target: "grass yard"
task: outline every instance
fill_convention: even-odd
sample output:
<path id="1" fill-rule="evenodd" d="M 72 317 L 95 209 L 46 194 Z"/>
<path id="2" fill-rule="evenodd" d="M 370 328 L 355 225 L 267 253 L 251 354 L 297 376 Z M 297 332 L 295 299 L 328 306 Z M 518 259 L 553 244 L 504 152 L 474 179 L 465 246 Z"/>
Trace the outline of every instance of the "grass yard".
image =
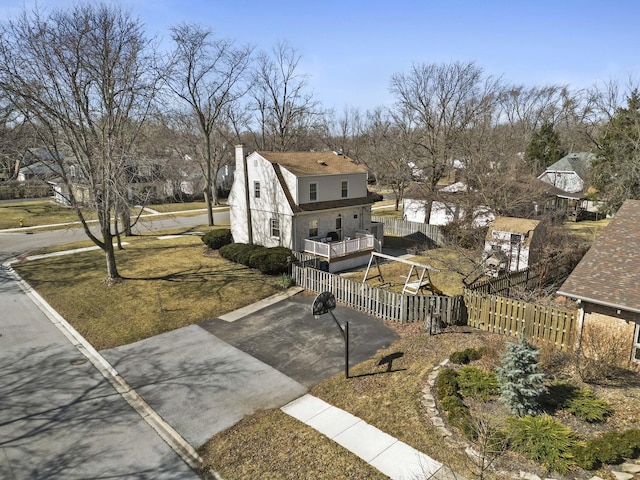
<path id="1" fill-rule="evenodd" d="M 173 203 L 157 204 L 147 205 L 147 207 L 156 211 L 163 213 L 168 213 L 172 212 L 185 211 L 206 209 L 206 201 L 195 201 L 193 202 L 181 202 Z"/>
<path id="2" fill-rule="evenodd" d="M 221 315 L 276 293 L 275 278 L 262 275 L 258 272 L 223 259 L 203 255 L 205 248 L 199 237 L 188 237 L 166 240 L 144 237 L 133 237 L 126 240 L 132 243 L 116 253 L 119 271 L 127 280 L 113 287 L 105 287 L 105 260 L 101 250 L 14 264 L 14 268 L 64 317 L 98 350 L 131 343 L 167 331 Z"/>
<path id="3" fill-rule="evenodd" d="M 34 226 L 59 223 L 65 223 L 78 221 L 77 215 L 73 209 L 59 205 L 52 200 L 39 200 L 36 201 L 9 203 L 0 204 L 0 229 L 2 229 Z M 87 217 L 91 219 L 95 218 L 95 215 Z"/>
<path id="4" fill-rule="evenodd" d="M 449 248 L 435 248 L 407 258 L 413 262 L 431 267 L 429 274 L 433 286 L 444 294 L 450 296 L 462 294 L 462 280 L 463 276 L 459 271 L 470 271 L 474 266 L 460 251 Z M 373 286 L 379 286 L 398 293 L 402 292 L 405 281 L 411 270 L 411 265 L 404 263 L 379 259 L 380 271 L 383 279 L 373 277 L 379 273 L 373 261 L 368 277 L 367 283 Z M 342 275 L 356 281 L 363 281 L 366 270 L 366 266 L 354 271 Z M 412 279 L 417 280 L 422 269 L 414 269 Z M 426 288 L 419 293 L 427 295 L 433 294 Z"/>
<path id="5" fill-rule="evenodd" d="M 604 228 L 608 225 L 611 219 L 607 218 L 602 220 L 594 221 L 566 222 L 565 225 L 572 233 L 590 242 L 593 242 Z"/>

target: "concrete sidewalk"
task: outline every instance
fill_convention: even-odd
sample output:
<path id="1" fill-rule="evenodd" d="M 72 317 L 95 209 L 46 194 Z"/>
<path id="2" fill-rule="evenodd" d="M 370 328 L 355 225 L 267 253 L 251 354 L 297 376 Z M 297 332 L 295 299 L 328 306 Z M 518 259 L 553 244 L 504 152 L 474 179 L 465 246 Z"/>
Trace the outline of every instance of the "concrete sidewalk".
<path id="1" fill-rule="evenodd" d="M 318 431 L 359 457 L 384 474 L 395 480 L 428 479 L 428 478 L 445 479 L 460 478 L 440 463 L 349 413 L 331 405 L 316 397 L 308 394 L 280 408 L 283 412 L 295 418 Z"/>

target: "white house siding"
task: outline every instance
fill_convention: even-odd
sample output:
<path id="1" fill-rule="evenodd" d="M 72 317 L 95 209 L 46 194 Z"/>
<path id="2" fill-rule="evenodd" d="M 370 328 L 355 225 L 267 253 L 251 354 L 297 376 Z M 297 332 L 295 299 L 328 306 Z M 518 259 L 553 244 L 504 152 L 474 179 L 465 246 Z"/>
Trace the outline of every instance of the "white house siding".
<path id="1" fill-rule="evenodd" d="M 425 207 L 425 200 L 407 199 L 403 199 L 403 219 L 409 221 L 421 223 L 425 223 L 426 216 Z"/>
<path id="2" fill-rule="evenodd" d="M 248 167 L 249 200 L 252 213 L 252 229 L 254 242 L 269 246 L 285 246 L 290 247 L 292 243 L 292 211 L 276 177 L 275 173 L 271 164 L 255 153 L 247 157 Z M 236 165 L 234 182 L 228 200 L 231 213 L 230 217 L 232 234 L 235 242 L 245 243 L 249 241 L 247 226 L 246 205 L 246 199 L 244 191 L 244 170 L 242 164 Z M 281 236 L 277 238 L 271 236 L 271 219 L 277 216 L 280 221 Z M 260 198 L 255 198 L 255 181 L 260 183 Z"/>
<path id="3" fill-rule="evenodd" d="M 348 198 L 361 198 L 367 196 L 367 192 L 366 173 L 359 173 L 355 174 L 331 175 L 319 175 L 298 177 L 296 196 L 293 197 L 298 204 L 302 204 L 309 203 L 310 199 L 309 195 L 311 182 L 318 184 L 317 197 L 317 201 L 325 201 L 338 200 L 342 199 L 341 194 L 341 184 L 344 180 L 348 181 Z"/>
<path id="4" fill-rule="evenodd" d="M 574 172 L 566 171 L 567 172 L 559 171 L 545 171 L 539 178 L 539 179 L 564 191 L 570 193 L 582 192 L 584 189 L 584 183 L 580 177 Z"/>
<path id="5" fill-rule="evenodd" d="M 452 204 L 448 205 L 442 202 L 434 201 L 431 208 L 431 214 L 428 222 L 430 225 L 445 226 L 464 215 L 464 211 L 461 209 L 456 212 L 456 206 Z M 425 210 L 426 200 L 407 199 L 403 199 L 403 218 L 409 221 L 425 223 L 426 214 Z M 474 214 L 473 227 L 479 227 L 486 226 L 492 222 L 495 217 L 486 207 L 478 207 Z"/>

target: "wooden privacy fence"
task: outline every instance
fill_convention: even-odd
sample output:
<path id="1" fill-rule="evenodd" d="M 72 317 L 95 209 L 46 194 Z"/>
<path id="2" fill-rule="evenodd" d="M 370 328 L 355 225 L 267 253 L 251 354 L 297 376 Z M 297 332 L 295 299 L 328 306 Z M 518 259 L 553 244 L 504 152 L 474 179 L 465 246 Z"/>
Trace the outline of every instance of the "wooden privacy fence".
<path id="1" fill-rule="evenodd" d="M 463 314 L 463 305 L 462 296 L 447 297 L 441 296 L 407 295 L 393 292 L 316 269 L 292 264 L 292 277 L 296 284 L 308 290 L 320 293 L 326 291 L 333 293 L 337 301 L 349 307 L 384 320 L 389 320 L 402 323 L 424 321 L 429 316 L 439 315 L 444 325 L 455 325 L 461 323 Z"/>
<path id="2" fill-rule="evenodd" d="M 479 329 L 510 336 L 517 336 L 520 332 L 524 332 L 526 338 L 531 341 L 552 344 L 557 350 L 573 350 L 577 325 L 577 312 L 525 302 L 495 295 L 488 295 L 481 292 L 464 289 L 464 300 L 468 316 L 467 323 L 468 325 Z"/>
<path id="3" fill-rule="evenodd" d="M 496 278 L 475 282 L 467 286 L 468 289 L 485 294 L 496 294 L 510 295 L 511 289 L 515 287 L 532 289 L 541 287 L 556 282 L 560 282 L 567 278 L 576 262 L 570 255 L 566 255 L 534 264 L 528 268 L 517 272 L 507 272 Z"/>
<path id="4" fill-rule="evenodd" d="M 379 222 L 384 224 L 384 235 L 391 236 L 408 237 L 417 241 L 421 241 L 426 242 L 430 241 L 441 246 L 444 242 L 444 236 L 438 226 L 398 219 L 384 217 L 372 216 L 371 220 L 374 222 Z"/>

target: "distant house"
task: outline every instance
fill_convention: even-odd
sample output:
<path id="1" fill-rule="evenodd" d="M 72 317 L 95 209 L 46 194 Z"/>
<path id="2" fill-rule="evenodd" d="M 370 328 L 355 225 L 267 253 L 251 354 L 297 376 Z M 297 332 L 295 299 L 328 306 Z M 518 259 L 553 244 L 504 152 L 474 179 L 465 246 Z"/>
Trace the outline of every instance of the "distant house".
<path id="1" fill-rule="evenodd" d="M 457 198 L 461 192 L 466 192 L 468 187 L 463 182 L 456 182 L 456 183 L 443 187 L 439 191 L 442 201 L 433 201 L 431 204 L 431 210 L 428 224 L 435 225 L 443 226 L 462 219 L 465 217 L 466 213 Z M 421 223 L 425 223 L 427 207 L 427 203 L 419 186 L 415 183 L 410 185 L 405 192 L 402 203 L 403 219 L 410 221 Z M 495 217 L 488 207 L 482 206 L 477 206 L 473 212 L 472 222 L 474 227 L 482 227 L 488 225 Z"/>
<path id="2" fill-rule="evenodd" d="M 383 236 L 382 225 L 371 222 L 371 204 L 380 197 L 367 191 L 367 171 L 344 155 L 332 152 L 273 152 L 257 151 L 249 154 L 244 145 L 236 146 L 236 162 L 235 177 L 228 201 L 230 207 L 231 229 L 235 242 L 260 244 L 268 247 L 284 246 L 296 251 L 309 253 L 321 257 L 332 271 L 337 271 L 366 263 L 372 250 L 380 247 Z"/>
<path id="3" fill-rule="evenodd" d="M 542 250 L 544 233 L 540 221 L 531 219 L 508 217 L 496 217 L 489 227 L 486 237 L 484 251 L 487 274 L 495 276 L 508 271 L 514 272 L 526 269 L 529 265 L 539 261 Z"/>
<path id="4" fill-rule="evenodd" d="M 596 325 L 596 334 L 606 331 L 614 338 L 621 338 L 626 346 L 625 361 L 630 360 L 640 366 L 640 200 L 626 200 L 620 209 L 564 283 L 557 294 L 579 300 L 581 334 Z"/>
<path id="5" fill-rule="evenodd" d="M 547 168 L 538 178 L 542 181 L 559 189 L 553 206 L 557 210 L 565 210 L 572 219 L 578 220 L 581 216 L 595 217 L 600 206 L 599 202 L 587 201 L 587 191 L 590 185 L 588 180 L 592 162 L 595 158 L 595 154 L 584 152 L 570 153 Z"/>

